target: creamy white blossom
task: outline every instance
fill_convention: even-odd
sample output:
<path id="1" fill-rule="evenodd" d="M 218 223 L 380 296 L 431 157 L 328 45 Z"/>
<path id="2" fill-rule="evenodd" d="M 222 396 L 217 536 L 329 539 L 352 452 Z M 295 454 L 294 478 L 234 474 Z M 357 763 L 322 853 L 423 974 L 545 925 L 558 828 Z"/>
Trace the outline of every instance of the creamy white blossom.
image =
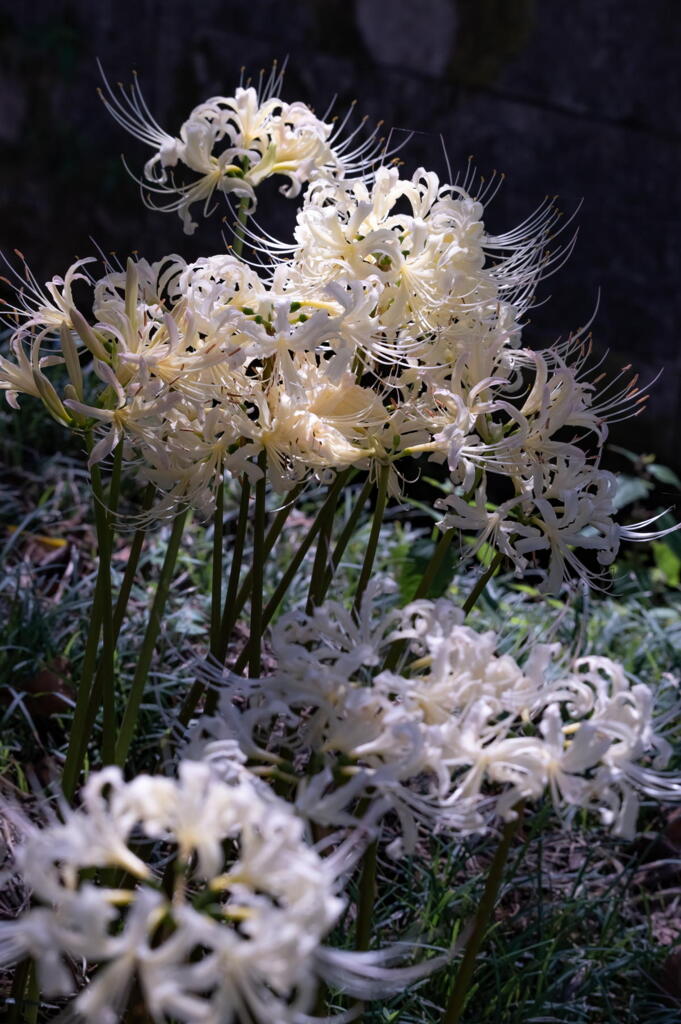
<path id="1" fill-rule="evenodd" d="M 101 96 L 108 111 L 123 128 L 156 151 L 144 168 L 143 196 L 152 208 L 180 214 L 186 233 L 191 234 L 197 226 L 189 211 L 194 204 L 203 202 L 204 214 L 209 214 L 215 192 L 232 193 L 247 200 L 252 209 L 256 204 L 255 188 L 266 178 L 277 174 L 289 180 L 280 190 L 289 198 L 298 197 L 304 184 L 319 178 L 369 172 L 380 158 L 385 159 L 385 148 L 376 131 L 355 145 L 355 131 L 342 138 L 347 118 L 338 126 L 321 120 L 303 102 L 285 103 L 277 95 L 283 80 L 275 65 L 268 79 L 255 86 L 238 87 L 233 97 L 215 96 L 194 107 L 175 137 L 164 131 L 150 113 L 136 77 L 129 90 L 113 91 L 105 76 Z M 175 173 L 181 167 L 194 174 L 188 183 L 176 182 Z"/>
<path id="2" fill-rule="evenodd" d="M 537 645 L 522 665 L 508 654 L 498 654 L 498 637 L 491 631 L 480 633 L 463 623 L 463 613 L 448 600 L 413 602 L 402 609 L 380 614 L 374 587 L 370 587 L 359 618 L 332 601 L 303 616 L 293 613 L 281 619 L 272 631 L 272 649 L 277 665 L 272 675 L 262 680 L 224 679 L 219 716 L 196 723 L 193 749 L 215 764 L 230 765 L 228 751 L 236 742 L 247 757 L 288 778 L 302 765 L 296 801 L 301 812 L 327 826 L 348 826 L 359 807 L 371 802 L 378 818 L 392 808 L 401 823 L 402 839 L 393 849 L 412 848 L 421 825 L 458 834 L 484 830 L 496 816 L 507 817 L 520 800 L 536 800 L 548 791 L 558 813 L 570 817 L 578 807 L 594 810 L 621 835 L 632 836 L 640 797 L 681 800 L 681 778 L 663 771 L 670 752 L 656 715 L 654 687 L 628 678 L 619 664 L 607 658 L 578 658 L 568 667 L 558 645 Z"/>
<path id="3" fill-rule="evenodd" d="M 386 476 L 389 496 L 399 501 L 415 472 L 408 459 L 426 458 L 451 480 L 451 492 L 437 503 L 440 529 L 471 533 L 470 554 L 488 544 L 512 562 L 517 573 L 537 572 L 542 590 L 554 592 L 575 576 L 602 587 L 623 541 L 663 538 L 653 519 L 624 527 L 615 520 L 616 478 L 599 465 L 610 422 L 641 412 L 647 395 L 628 366 L 609 383 L 602 380 L 586 327 L 541 352 L 522 346 L 522 328 L 538 282 L 568 254 L 572 245 L 555 246 L 558 212 L 549 200 L 515 229 L 494 236 L 486 229 L 486 192 L 475 192 L 470 174 L 456 186 L 421 167 L 410 177 L 375 159 L 377 151 L 343 143 L 303 103 L 286 104 L 275 95 L 282 82 L 276 72 L 258 89 L 242 86 L 233 97 L 214 97 L 195 109 L 177 137 L 168 136 L 153 122 L 137 85 L 118 96 L 109 89 L 107 102 L 117 118 L 156 150 L 146 169 L 156 188 L 173 192 L 172 170 L 182 164 L 199 176 L 170 202 L 188 221 L 191 204 L 220 190 L 252 198 L 260 180 L 271 173 L 288 174 L 300 204 L 290 245 L 246 225 L 243 239 L 258 262 L 248 263 L 231 250 L 188 263 L 177 254 L 153 263 L 130 258 L 125 268 L 106 265 L 99 278 L 80 261 L 42 289 L 26 266 L 19 276 L 9 353 L 0 357 L 0 388 L 16 409 L 23 394 L 41 400 L 58 422 L 93 433 L 90 466 L 121 452 L 125 466 L 158 491 L 149 519 L 165 517 L 188 503 L 206 517 L 214 511 L 216 491 L 228 480 L 260 479 L 263 464 L 272 489 L 282 494 L 311 477 L 325 484 L 350 467 L 376 481 Z M 63 363 L 69 383 L 57 386 L 51 368 Z M 75 309 L 74 283 L 87 298 Z"/>
<path id="4" fill-rule="evenodd" d="M 208 764 L 184 759 L 177 778 L 141 775 L 125 783 L 118 768 L 108 768 L 89 776 L 79 810 L 61 809 L 63 818 L 41 827 L 22 822 L 23 839 L 14 854 L 14 869 L 32 893 L 34 905 L 13 921 L 0 922 L 0 963 L 9 964 L 30 956 L 36 963 L 43 994 L 65 996 L 74 990 L 73 962 L 84 964 L 87 980 L 72 1004 L 79 1018 L 99 1024 L 123 1020 L 134 977 L 138 982 L 147 1008 L 154 1020 L 179 1020 L 194 1024 L 223 1024 L 246 1015 L 253 1021 L 302 1022 L 314 1001 L 319 977 L 342 970 L 356 978 L 355 990 L 363 995 L 372 990 L 371 977 L 382 959 L 375 953 L 365 972 L 362 956 L 339 951 L 322 953 L 321 945 L 345 905 L 338 892 L 345 853 L 322 858 L 305 839 L 303 822 L 292 809 L 241 767 L 227 782 L 218 778 Z M 405 983 L 410 973 L 397 970 L 385 979 Z M 106 868 L 105 881 L 96 881 L 91 869 Z"/>

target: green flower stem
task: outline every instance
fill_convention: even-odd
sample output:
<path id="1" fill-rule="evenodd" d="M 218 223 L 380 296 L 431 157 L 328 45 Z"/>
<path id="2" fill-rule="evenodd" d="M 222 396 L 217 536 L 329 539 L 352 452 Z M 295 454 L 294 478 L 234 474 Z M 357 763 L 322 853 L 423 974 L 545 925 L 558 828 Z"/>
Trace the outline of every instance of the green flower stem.
<path id="1" fill-rule="evenodd" d="M 503 558 L 503 552 L 496 552 L 490 564 L 484 573 L 480 576 L 468 597 L 461 608 L 467 616 L 475 605 L 479 597 L 485 588 L 487 584 L 498 568 Z"/>
<path id="2" fill-rule="evenodd" d="M 248 210 L 250 201 L 248 196 L 242 196 L 239 203 L 235 228 L 234 239 L 231 247 L 234 255 L 241 256 L 244 244 L 244 231 L 248 216 Z"/>
<path id="3" fill-rule="evenodd" d="M 221 656 L 220 660 L 224 661 L 230 636 L 238 617 L 246 602 L 251 591 L 253 580 L 253 570 L 251 567 L 246 574 L 242 583 L 234 597 L 229 596 L 233 593 L 231 576 L 221 624 L 221 645 L 220 650 Z M 266 535 L 264 547 L 265 557 L 269 555 L 283 529 L 288 517 L 294 506 L 295 500 L 304 488 L 304 484 L 300 484 L 288 494 L 286 504 L 276 515 Z M 243 517 L 243 525 L 244 531 L 248 521 L 248 502 Z M 235 583 L 235 588 L 239 581 L 237 572 Z M 243 549 L 243 538 L 240 545 Z M 238 566 L 240 572 L 240 558 Z"/>
<path id="4" fill-rule="evenodd" d="M 370 534 L 354 598 L 353 607 L 354 612 L 359 611 L 366 588 L 370 580 L 377 549 L 387 498 L 387 488 L 390 469 L 389 464 L 382 466 L 379 473 L 377 494 Z"/>
<path id="5" fill-rule="evenodd" d="M 212 564 L 211 615 L 210 652 L 215 656 L 220 645 L 221 630 L 223 552 L 224 491 L 224 484 L 221 471 L 216 496 L 216 505 L 214 517 Z"/>
<path id="6" fill-rule="evenodd" d="M 117 729 L 114 690 L 114 649 L 112 596 L 111 577 L 112 532 L 105 502 L 99 464 L 94 464 L 91 469 L 91 477 L 94 500 L 95 522 L 98 542 L 99 562 L 98 578 L 100 589 L 102 628 L 102 646 L 98 671 L 101 675 L 101 682 L 103 709 L 103 748 L 102 753 L 104 764 L 110 764 L 113 759 L 115 739 Z"/>
<path id="7" fill-rule="evenodd" d="M 97 688 L 101 691 L 101 699 L 103 706 L 103 732 L 102 753 L 103 763 L 108 764 L 113 761 L 117 722 L 115 699 L 115 657 L 116 637 L 113 620 L 111 567 L 114 539 L 114 523 L 119 501 L 122 470 L 123 443 L 121 440 L 115 448 L 112 473 L 108 493 L 108 508 L 105 504 L 99 465 L 93 466 L 91 471 L 95 501 L 95 517 L 101 561 L 105 559 L 103 570 L 102 647 L 96 673 L 93 691 Z"/>
<path id="8" fill-rule="evenodd" d="M 248 478 L 244 476 L 235 538 L 233 548 L 231 570 L 220 625 L 220 638 L 215 654 L 215 660 L 224 664 L 227 653 L 230 638 L 239 615 L 250 593 L 253 581 L 253 569 L 249 570 L 239 586 L 246 532 L 249 519 L 250 486 Z M 297 497 L 305 487 L 303 483 L 292 490 L 287 497 L 286 505 L 277 513 L 265 537 L 264 550 L 267 558 L 283 529 Z M 205 683 L 197 679 L 190 689 L 179 711 L 177 721 L 180 726 L 187 726 L 205 690 Z M 211 690 L 206 699 L 205 714 L 213 714 L 217 708 L 218 694 L 217 690 Z M 268 620 L 264 619 L 263 629 Z"/>
<path id="9" fill-rule="evenodd" d="M 341 488 L 356 472 L 352 469 L 338 475 L 330 489 L 325 501 L 310 529 L 296 550 L 295 554 L 262 612 L 262 629 L 264 630 L 272 619 L 295 577 L 300 566 L 319 531 L 325 511 L 330 507 L 335 508 Z M 250 589 L 253 574 L 250 570 L 233 602 L 232 615 L 227 619 L 228 603 L 238 581 L 238 571 L 235 578 L 231 575 L 221 629 L 224 647 L 220 651 L 220 661 L 224 661 L 228 637 Z M 302 489 L 302 485 L 290 493 L 288 503 L 277 515 L 265 539 L 265 554 L 269 553 L 282 530 L 293 506 L 295 499 Z M 205 684 L 197 680 L 193 685 L 178 714 L 178 724 L 183 727 L 188 724 L 205 689 Z M 233 671 L 237 673 L 243 671 L 250 658 L 250 639 L 235 663 Z M 245 531 L 248 514 L 248 494 L 244 505 L 244 494 L 242 490 L 242 504 L 238 529 L 237 542 L 241 533 Z M 218 690 L 212 690 L 207 696 L 205 709 L 207 714 L 213 714 L 217 708 Z M 235 559 L 243 547 L 243 535 L 240 542 L 235 544 Z"/>
<path id="10" fill-rule="evenodd" d="M 249 516 L 250 484 L 249 478 L 245 474 L 242 478 L 240 503 L 232 552 L 232 559 L 226 595 L 220 623 L 220 631 L 219 642 L 214 652 L 215 660 L 224 664 L 230 637 L 238 616 L 237 599 L 246 533 Z M 206 689 L 206 684 L 201 680 L 195 680 L 181 706 L 177 720 L 180 727 L 186 727 Z M 210 691 L 206 699 L 205 713 L 210 715 L 216 712 L 219 692 L 215 689 Z"/>
<path id="11" fill-rule="evenodd" d="M 68 775 L 74 774 L 73 788 L 82 768 L 88 742 L 102 701 L 103 687 L 102 665 L 100 661 L 89 696 L 84 717 L 84 724 L 76 729 L 75 717 L 72 738 L 77 743 L 73 755 L 74 768 Z M 146 533 L 145 528 L 140 528 L 134 534 L 123 578 L 113 613 L 113 639 L 115 644 L 121 630 Z M 142 508 L 146 511 L 152 506 L 155 489 L 154 484 L 149 484 L 144 492 Z"/>
<path id="12" fill-rule="evenodd" d="M 111 532 L 105 506 L 99 465 L 94 465 L 91 474 L 99 559 L 95 589 L 76 702 L 62 778 L 62 789 L 68 800 L 73 798 L 82 761 L 82 755 L 87 743 L 86 727 L 87 713 L 92 693 L 100 634 L 104 625 L 104 641 L 103 658 L 111 661 L 110 670 L 101 663 L 104 676 L 113 679 L 113 619 L 111 609 Z M 89 431 L 86 437 L 88 451 L 92 450 L 92 435 Z M 111 725 L 111 703 L 108 709 L 108 724 Z"/>
<path id="13" fill-rule="evenodd" d="M 373 915 L 376 896 L 377 876 L 378 841 L 374 840 L 367 848 L 364 855 L 359 885 L 357 905 L 357 917 L 355 933 L 355 950 L 360 951 L 369 950 L 373 931 Z M 364 1021 L 365 1002 L 359 1001 L 354 1007 L 357 1020 Z"/>
<path id="14" fill-rule="evenodd" d="M 242 479 L 242 486 L 240 504 L 237 520 L 227 592 L 219 625 L 219 632 L 214 644 L 211 644 L 211 653 L 217 662 L 224 663 L 231 634 L 238 614 L 235 610 L 237 593 L 243 557 L 245 538 L 249 514 L 250 483 L 245 474 Z M 193 684 L 182 705 L 178 717 L 178 723 L 182 726 L 186 726 L 206 689 L 205 683 L 197 679 Z M 205 705 L 205 714 L 213 715 L 217 707 L 218 695 L 217 689 L 213 689 L 208 694 Z"/>
<path id="15" fill-rule="evenodd" d="M 266 554 L 265 543 L 267 481 L 267 461 L 266 452 L 263 448 L 258 459 L 262 475 L 255 484 L 255 500 L 253 530 L 253 553 L 249 648 L 249 677 L 258 678 L 261 671 L 261 650 L 263 626 L 262 618 L 263 614 L 264 566 Z"/>
<path id="16" fill-rule="evenodd" d="M 100 575 L 98 572 L 80 679 L 67 752 L 62 775 L 62 789 L 68 801 L 73 798 L 87 740 L 85 727 L 95 671 L 98 645 L 102 622 L 102 607 Z"/>
<path id="17" fill-rule="evenodd" d="M 486 933 L 503 877 L 504 869 L 515 834 L 522 818 L 523 805 L 521 801 L 515 808 L 516 817 L 505 824 L 501 838 L 488 872 L 484 891 L 475 916 L 472 932 L 466 944 L 464 955 L 455 978 L 443 1019 L 441 1024 L 458 1024 L 465 1006 L 466 998 L 468 994 L 477 956 Z"/>
<path id="18" fill-rule="evenodd" d="M 339 473 L 329 489 L 327 496 L 310 529 L 296 550 L 295 554 L 265 608 L 263 614 L 263 625 L 267 626 L 276 612 L 299 568 L 304 558 L 321 528 L 328 511 L 335 509 L 341 489 L 350 480 L 353 470 Z"/>
<path id="19" fill-rule="evenodd" d="M 114 527 L 114 520 L 118 507 L 122 472 L 123 452 L 123 441 L 120 441 L 114 452 L 114 458 L 111 477 L 109 486 L 108 503 L 109 520 L 112 531 Z"/>
<path id="20" fill-rule="evenodd" d="M 353 471 L 351 470 L 338 475 L 330 488 L 326 499 L 306 535 L 297 548 L 295 554 L 263 611 L 262 621 L 264 629 L 272 619 L 295 577 L 304 558 L 311 546 L 321 527 L 325 514 L 329 507 L 335 508 L 341 488 L 348 480 Z M 248 662 L 250 654 L 250 641 L 241 653 L 234 666 L 234 672 L 238 673 L 242 671 Z"/>
<path id="21" fill-rule="evenodd" d="M 113 622 L 114 638 L 117 639 L 122 626 L 146 534 L 146 529 L 141 527 L 134 533 L 124 573 L 113 614 Z M 156 487 L 152 484 L 148 484 L 143 496 L 142 505 L 143 511 L 147 511 L 151 508 Z"/>
<path id="22" fill-rule="evenodd" d="M 329 991 L 325 981 L 319 980 L 318 985 L 313 1013 L 315 1017 L 323 1019 L 328 1017 L 328 1003 Z"/>
<path id="23" fill-rule="evenodd" d="M 323 586 L 328 567 L 331 536 L 339 492 L 338 489 L 335 493 L 335 500 L 325 502 L 323 514 L 320 519 L 317 544 L 310 581 L 306 606 L 306 614 L 311 614 L 314 607 L 320 604 L 322 600 Z"/>
<path id="24" fill-rule="evenodd" d="M 240 502 L 234 541 L 232 548 L 232 558 L 228 583 L 220 625 L 220 641 L 216 654 L 217 659 L 224 662 L 230 635 L 234 626 L 238 612 L 234 614 L 242 564 L 245 539 L 249 515 L 250 481 L 245 474 L 242 478 Z"/>
<path id="25" fill-rule="evenodd" d="M 34 962 L 29 959 L 24 959 L 16 968 L 11 990 L 12 1004 L 8 1011 L 7 1024 L 35 1024 L 38 1018 L 39 1002 L 39 993 Z"/>
<path id="26" fill-rule="evenodd" d="M 456 531 L 453 528 L 442 533 L 427 566 L 411 600 L 417 600 L 427 597 L 438 572 L 450 546 Z"/>
<path id="27" fill-rule="evenodd" d="M 20 1024 L 25 996 L 24 994 L 28 980 L 28 972 L 32 961 L 25 959 L 18 964 L 15 970 L 11 990 L 12 1006 L 10 1007 L 7 1019 L 7 1024 Z"/>
<path id="28" fill-rule="evenodd" d="M 39 1015 L 40 1005 L 40 992 L 38 984 L 37 970 L 34 962 L 29 970 L 28 979 L 28 988 L 26 1000 L 25 1015 L 26 1024 L 37 1024 Z"/>
<path id="29" fill-rule="evenodd" d="M 368 476 L 363 486 L 352 510 L 345 523 L 334 548 L 323 582 L 320 597 L 320 603 L 324 599 L 347 546 L 355 531 L 364 506 L 369 497 L 374 486 L 373 480 Z"/>
<path id="30" fill-rule="evenodd" d="M 369 949 L 373 928 L 373 912 L 375 900 L 377 871 L 378 842 L 374 841 L 368 847 L 364 855 L 358 895 L 356 931 L 355 936 L 355 950 L 364 951 Z"/>
<path id="31" fill-rule="evenodd" d="M 145 686 L 153 655 L 155 645 L 159 632 L 185 524 L 189 509 L 185 507 L 176 514 L 151 610 L 142 646 L 133 678 L 127 706 L 121 723 L 119 736 L 115 748 L 115 763 L 120 765 L 124 763 L 136 726 Z"/>

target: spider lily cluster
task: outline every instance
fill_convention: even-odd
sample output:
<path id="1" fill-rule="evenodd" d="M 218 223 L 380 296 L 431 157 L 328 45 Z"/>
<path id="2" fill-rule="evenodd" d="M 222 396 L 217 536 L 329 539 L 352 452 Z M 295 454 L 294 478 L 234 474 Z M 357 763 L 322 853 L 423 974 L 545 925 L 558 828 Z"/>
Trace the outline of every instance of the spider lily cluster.
<path id="1" fill-rule="evenodd" d="M 628 677 L 615 662 L 586 655 L 567 665 L 556 645 L 538 645 L 522 664 L 499 652 L 497 636 L 472 630 L 452 602 L 420 600 L 388 612 L 370 576 L 384 505 L 407 494 L 414 459 L 436 464 L 451 491 L 437 502 L 443 539 L 457 531 L 473 534 L 472 551 L 488 544 L 521 575 L 531 566 L 551 593 L 573 575 L 597 585 L 625 540 L 657 538 L 650 521 L 623 528 L 614 518 L 615 477 L 599 465 L 609 423 L 641 411 L 646 399 L 628 369 L 605 385 L 593 362 L 587 328 L 541 352 L 522 345 L 522 329 L 538 283 L 572 248 L 553 248 L 559 214 L 548 201 L 515 230 L 492 236 L 471 174 L 453 184 L 422 168 L 405 178 L 375 133 L 364 138 L 277 97 L 282 80 L 274 73 L 259 91 L 249 86 L 199 105 L 173 137 L 156 124 L 138 87 L 102 95 L 115 120 L 154 150 L 140 180 L 146 202 L 179 215 L 187 234 L 195 229 L 191 211 L 212 212 L 219 194 L 239 201 L 233 248 L 188 264 L 180 255 L 95 269 L 84 259 L 41 288 L 25 264 L 19 278 L 8 357 L 0 357 L 0 386 L 15 409 L 24 395 L 41 400 L 54 419 L 85 436 L 99 509 L 100 575 L 92 644 L 102 635 L 99 675 L 82 686 L 82 724 L 100 693 L 109 734 L 116 725 L 106 711 L 114 644 L 108 564 L 116 515 L 102 513 L 101 465 L 145 482 L 153 496 L 145 524 L 174 515 L 178 547 L 186 508 L 215 519 L 211 645 L 179 718 L 186 726 L 177 778 L 143 775 L 124 783 L 119 766 L 90 775 L 76 812 L 66 803 L 42 830 L 25 822 L 15 865 L 38 904 L 0 930 L 0 960 L 34 959 L 45 994 L 62 996 L 74 988 L 73 962 L 99 966 L 75 1000 L 75 1012 L 92 1022 L 117 1021 L 137 991 L 153 1021 L 307 1021 L 321 980 L 362 998 L 408 983 L 426 968 L 387 968 L 394 953 L 341 953 L 322 945 L 347 903 L 342 891 L 364 845 L 385 835 L 391 857 L 414 851 L 421 830 L 480 835 L 518 816 L 518 807 L 548 794 L 560 816 L 587 808 L 625 837 L 633 835 L 640 797 L 679 799 L 681 782 L 664 770 L 670 751 L 662 733 L 676 700 Z M 335 505 L 319 519 L 317 559 L 307 611 L 281 617 L 271 632 L 272 672 L 262 675 L 259 651 L 267 616 L 263 610 L 265 489 L 291 504 L 310 481 L 329 488 L 329 502 L 352 471 L 366 474 L 365 498 L 376 489 L 373 531 L 352 609 L 323 599 L 339 560 L 327 557 Z M 241 531 L 246 531 L 251 486 L 256 487 L 249 678 L 223 665 L 236 615 L 244 532 L 233 556 L 228 599 L 221 617 L 223 488 L 241 489 Z M 254 220 L 260 183 L 284 175 L 283 195 L 300 201 L 292 241 L 276 240 Z M 155 603 L 123 727 L 127 740 L 104 751 L 104 761 L 124 762 L 161 618 Z M 84 755 L 76 736 L 66 766 L 74 782 Z"/>
<path id="2" fill-rule="evenodd" d="M 296 1021 L 315 996 L 319 976 L 333 979 L 343 968 L 351 975 L 354 955 L 323 949 L 320 944 L 343 910 L 337 879 L 349 852 L 342 847 L 323 859 L 304 841 L 302 820 L 245 770 L 227 782 L 218 780 L 206 764 L 182 760 L 177 779 L 140 775 L 127 784 L 116 767 L 93 774 L 83 789 L 81 809 L 62 808 L 63 819 L 40 829 L 24 823 L 25 838 L 16 855 L 17 866 L 41 905 L 27 912 L 18 922 L 0 924 L 0 959 L 32 956 L 38 964 L 40 986 L 48 997 L 71 994 L 75 981 L 68 960 L 105 964 L 75 1000 L 74 1011 L 88 1021 L 115 1021 L 123 1011 L 135 975 L 141 987 L 143 999 L 153 1019 L 228 1022 L 244 1014 L 246 1019 Z M 169 877 L 161 881 L 143 857 L 150 840 L 178 853 Z M 112 884 L 97 885 L 81 879 L 83 871 L 106 867 Z M 234 851 L 226 869 L 224 848 L 227 844 Z"/>
<path id="3" fill-rule="evenodd" d="M 400 827 L 389 853 L 413 853 L 420 829 L 463 835 L 485 831 L 494 820 L 513 818 L 519 801 L 536 800 L 548 791 L 558 813 L 570 819 L 578 808 L 593 810 L 621 836 L 633 837 L 641 793 L 662 800 L 679 796 L 679 779 L 664 772 L 671 749 L 661 733 L 677 703 L 662 693 L 657 710 L 653 688 L 627 678 L 620 665 L 605 657 L 583 657 L 563 666 L 559 644 L 537 644 L 522 667 L 510 655 L 497 653 L 498 637 L 491 631 L 482 634 L 463 624 L 463 612 L 446 599 L 414 602 L 383 615 L 377 613 L 375 587 L 368 588 L 359 619 L 333 601 L 305 616 L 295 613 L 282 617 L 272 632 L 272 649 L 278 668 L 266 679 L 212 678 L 223 687 L 220 714 L 196 722 L 188 750 L 229 776 L 235 749 L 251 763 L 271 767 L 273 776 L 285 775 L 291 763 L 306 765 L 292 798 L 302 816 L 322 826 L 362 824 L 353 817 L 353 808 L 371 806 L 375 820 L 392 811 Z M 397 669 L 387 668 L 396 649 L 402 650 Z"/>
<path id="4" fill-rule="evenodd" d="M 609 422 L 642 411 L 646 396 L 627 372 L 605 385 L 590 366 L 590 344 L 583 331 L 542 352 L 521 346 L 523 321 L 539 279 L 566 255 L 549 250 L 559 213 L 547 202 L 521 226 L 500 236 L 485 231 L 483 201 L 463 185 L 446 184 L 424 168 L 403 179 L 398 168 L 379 164 L 373 141 L 344 160 L 344 146 L 334 149 L 332 130 L 301 103 L 289 105 L 246 88 L 200 105 L 173 140 L 149 119 L 138 90 L 106 101 L 120 122 L 158 149 L 145 174 L 176 196 L 183 217 L 191 202 L 216 189 L 244 197 L 243 211 L 255 207 L 254 187 L 263 177 L 285 172 L 296 182 L 285 193 L 296 196 L 307 181 L 290 244 L 247 228 L 247 239 L 262 260 L 254 266 L 227 252 L 188 263 L 176 255 L 152 264 L 140 258 L 95 278 L 85 260 L 41 290 L 27 270 L 15 312 L 19 322 L 10 344 L 14 358 L 0 361 L 0 386 L 14 405 L 22 393 L 41 398 L 55 418 L 77 429 L 94 427 L 97 438 L 89 462 L 101 462 L 122 442 L 124 458 L 159 489 L 158 515 L 187 502 L 209 515 L 223 478 L 259 475 L 257 455 L 266 454 L 269 483 L 280 493 L 313 475 L 323 480 L 350 466 L 372 473 L 389 466 L 389 491 L 398 498 L 403 487 L 402 460 L 421 454 L 448 469 L 455 491 L 442 505 L 442 526 L 472 532 L 504 554 L 522 574 L 531 558 L 549 561 L 544 587 L 555 592 L 567 575 L 601 576 L 580 558 L 580 550 L 595 551 L 600 567 L 613 563 L 622 539 L 651 539 L 648 522 L 622 528 L 614 518 L 615 477 L 599 466 Z M 191 186 L 173 184 L 164 168 L 172 165 L 205 175 Z M 64 361 L 70 379 L 60 395 L 50 380 L 49 367 Z M 72 291 L 75 280 L 91 288 L 87 308 L 75 309 Z M 506 498 L 490 510 L 488 479 L 502 480 Z M 237 175 L 234 159 L 248 168 Z M 194 155 L 203 153 L 209 172 Z"/>

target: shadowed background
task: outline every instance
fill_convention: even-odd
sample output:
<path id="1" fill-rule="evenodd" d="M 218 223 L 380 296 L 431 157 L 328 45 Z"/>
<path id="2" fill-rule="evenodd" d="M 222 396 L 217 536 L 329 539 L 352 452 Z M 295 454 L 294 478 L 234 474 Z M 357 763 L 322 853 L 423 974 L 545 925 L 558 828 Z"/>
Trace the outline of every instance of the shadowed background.
<path id="1" fill-rule="evenodd" d="M 572 260 L 539 291 L 545 303 L 535 310 L 525 338 L 534 346 L 546 344 L 586 322 L 602 294 L 593 336 L 611 371 L 631 362 L 645 383 L 663 368 L 646 413 L 612 430 L 613 439 L 681 468 L 677 425 L 681 411 L 681 348 L 678 338 L 681 217 L 681 7 L 676 0 L 574 0 L 299 0 L 204 0 L 196 5 L 180 0 L 37 0 L 26 10 L 0 0 L 0 246 L 5 253 L 22 249 L 40 280 L 62 273 L 75 256 L 91 255 L 95 243 L 122 256 L 135 249 L 152 260 L 171 250 L 191 259 L 222 248 L 219 219 L 202 223 L 194 237 L 184 236 L 178 216 L 146 211 L 119 158 L 122 151 L 137 173 L 151 153 L 112 122 L 96 96 L 98 56 L 111 80 L 129 82 L 135 67 L 150 108 L 166 131 L 175 134 L 193 106 L 211 95 L 233 92 L 243 64 L 251 73 L 289 56 L 283 99 L 302 99 L 322 114 L 335 94 L 339 113 L 356 97 L 359 110 L 399 133 L 416 132 L 404 155 L 409 173 L 422 163 L 446 176 L 445 150 L 455 175 L 472 154 L 481 176 L 502 170 L 507 179 L 485 216 L 490 231 L 504 231 L 531 213 L 546 194 L 555 194 L 568 217 L 583 201 L 577 217 L 579 236 Z M 281 213 L 275 229 L 284 233 L 290 226 Z"/>

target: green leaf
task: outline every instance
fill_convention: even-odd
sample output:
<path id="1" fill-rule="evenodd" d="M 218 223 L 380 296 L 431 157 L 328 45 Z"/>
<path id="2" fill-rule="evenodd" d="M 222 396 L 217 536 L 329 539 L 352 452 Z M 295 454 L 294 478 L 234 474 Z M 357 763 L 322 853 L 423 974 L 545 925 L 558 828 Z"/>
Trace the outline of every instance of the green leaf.
<path id="1" fill-rule="evenodd" d="M 399 586 L 401 596 L 405 602 L 411 601 L 435 549 L 435 542 L 429 537 L 418 538 L 411 546 L 402 566 L 399 576 Z M 457 560 L 456 553 L 451 546 L 447 551 L 436 574 L 429 592 L 426 596 L 432 599 L 443 596 L 447 591 L 452 581 Z"/>
<path id="2" fill-rule="evenodd" d="M 675 555 L 681 559 L 681 524 L 676 531 L 671 533 L 664 538 L 664 543 L 673 551 Z M 677 524 L 674 516 L 668 512 L 662 516 L 651 528 L 660 529 L 667 529 Z"/>
<path id="3" fill-rule="evenodd" d="M 634 464 L 638 463 L 640 459 L 640 455 L 622 447 L 614 444 L 610 444 L 606 447 L 611 451 L 615 452 L 625 457 Z"/>
<path id="4" fill-rule="evenodd" d="M 451 493 L 453 489 L 452 481 L 448 478 L 441 480 L 429 476 L 423 475 L 421 478 L 423 482 L 427 483 L 431 486 L 445 493 Z"/>
<path id="5" fill-rule="evenodd" d="M 649 481 L 636 477 L 623 475 L 618 477 L 618 487 L 613 503 L 616 510 L 620 509 L 639 500 L 645 499 L 654 486 Z"/>
<path id="6" fill-rule="evenodd" d="M 681 491 L 681 480 L 673 470 L 666 466 L 653 463 L 646 467 L 647 472 L 659 482 L 664 484 L 668 484 Z"/>
<path id="7" fill-rule="evenodd" d="M 442 519 L 443 512 L 435 509 L 431 506 L 420 500 L 405 496 L 402 499 L 402 503 L 410 506 L 422 512 L 432 518 L 436 522 Z"/>
<path id="8" fill-rule="evenodd" d="M 496 553 L 496 549 L 487 543 L 483 542 L 478 548 L 476 552 L 476 558 L 481 565 L 485 568 L 488 568 L 491 564 Z M 476 538 L 465 538 L 466 542 L 471 544 L 475 543 Z"/>
<path id="9" fill-rule="evenodd" d="M 661 572 L 667 585 L 673 587 L 679 587 L 681 584 L 681 558 L 672 549 L 668 544 L 663 541 L 652 541 L 653 555 L 657 569 Z"/>

